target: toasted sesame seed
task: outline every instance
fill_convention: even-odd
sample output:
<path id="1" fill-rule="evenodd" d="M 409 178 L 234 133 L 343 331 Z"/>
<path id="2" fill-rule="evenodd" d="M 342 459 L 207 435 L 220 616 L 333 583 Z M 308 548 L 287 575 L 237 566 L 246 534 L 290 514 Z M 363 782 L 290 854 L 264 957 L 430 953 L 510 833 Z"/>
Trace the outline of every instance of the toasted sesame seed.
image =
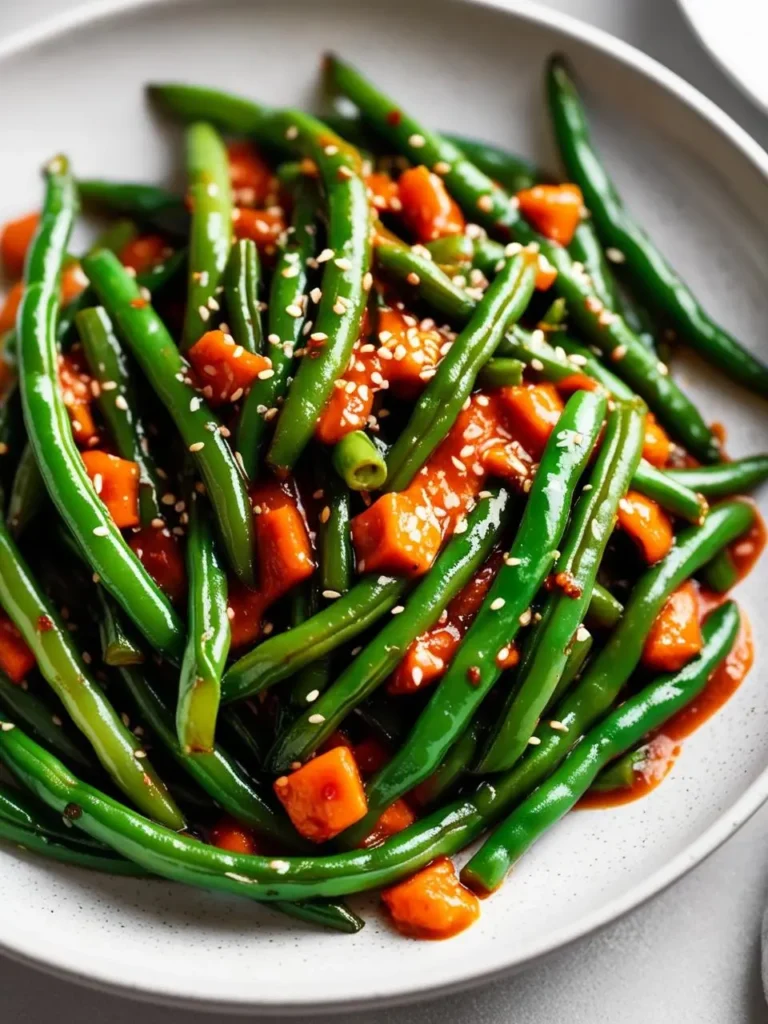
<path id="1" fill-rule="evenodd" d="M 484 212 L 490 212 L 493 208 L 493 200 L 491 194 L 486 194 L 479 197 L 476 204 L 479 209 Z"/>
<path id="2" fill-rule="evenodd" d="M 505 598 L 498 597 L 492 601 L 489 608 L 493 611 L 499 610 L 504 607 L 505 603 Z"/>
<path id="3" fill-rule="evenodd" d="M 273 369 L 265 369 L 260 371 L 257 375 L 259 379 L 264 380 L 269 379 L 274 376 L 275 372 Z"/>
<path id="4" fill-rule="evenodd" d="M 322 596 L 327 599 L 336 599 L 342 596 L 339 591 L 329 589 L 322 591 Z"/>
<path id="5" fill-rule="evenodd" d="M 329 506 L 325 506 L 321 511 L 319 515 L 319 519 L 322 524 L 327 523 L 330 518 L 331 511 Z"/>
<path id="6" fill-rule="evenodd" d="M 416 148 L 422 148 L 425 144 L 425 139 L 421 134 L 415 133 L 408 138 L 408 143 L 411 147 Z"/>
<path id="7" fill-rule="evenodd" d="M 444 161 L 437 161 L 433 167 L 433 172 L 439 175 L 445 175 L 451 172 L 451 166 L 448 162 Z"/>
<path id="8" fill-rule="evenodd" d="M 134 751 L 134 757 L 138 759 L 143 759 L 147 757 L 147 752 L 142 749 L 138 749 Z"/>
<path id="9" fill-rule="evenodd" d="M 188 450 L 193 453 L 201 451 L 204 447 L 205 443 L 201 441 L 190 444 Z"/>
<path id="10" fill-rule="evenodd" d="M 200 305 L 198 308 L 198 313 L 200 318 L 203 322 L 207 322 L 210 317 L 210 311 L 205 305 Z"/>
<path id="11" fill-rule="evenodd" d="M 308 717 L 308 722 L 311 724 L 320 724 L 325 721 L 325 716 L 318 713 L 314 713 Z"/>
<path id="12" fill-rule="evenodd" d="M 319 264 L 320 263 L 326 262 L 334 257 L 335 254 L 333 250 L 329 248 L 325 248 L 316 258 L 316 262 Z"/>
<path id="13" fill-rule="evenodd" d="M 100 537 L 108 536 L 109 531 L 107 526 L 98 526 L 93 529 L 93 535 Z"/>
<path id="14" fill-rule="evenodd" d="M 395 605 L 391 610 L 391 615 L 397 615 L 402 613 L 405 609 L 403 605 Z"/>
<path id="15" fill-rule="evenodd" d="M 521 626 L 526 626 L 530 624 L 532 617 L 532 612 L 530 608 L 527 608 L 519 617 L 519 622 Z"/>
<path id="16" fill-rule="evenodd" d="M 334 260 L 334 264 L 340 269 L 344 271 L 352 270 L 352 265 L 350 261 L 345 257 L 339 257 Z"/>
<path id="17" fill-rule="evenodd" d="M 626 259 L 625 254 L 619 249 L 615 247 L 607 247 L 605 251 L 606 256 L 611 262 L 618 263 L 624 263 Z"/>
<path id="18" fill-rule="evenodd" d="M 541 744 L 541 739 L 535 735 L 528 738 L 528 744 L 533 746 L 537 746 Z"/>
<path id="19" fill-rule="evenodd" d="M 294 140 L 298 137 L 299 131 L 298 126 L 292 125 L 286 129 L 285 134 L 286 139 L 290 140 Z"/>
<path id="20" fill-rule="evenodd" d="M 620 361 L 626 356 L 627 352 L 627 345 L 620 345 L 611 351 L 610 357 L 614 361 Z"/>
<path id="21" fill-rule="evenodd" d="M 285 312 L 289 315 L 294 318 L 299 318 L 303 316 L 303 310 L 299 305 L 295 304 L 290 304 L 285 308 Z"/>
<path id="22" fill-rule="evenodd" d="M 15 728 L 15 724 L 10 722 L 5 721 L 0 723 L 0 731 L 7 732 L 11 731 Z"/>
<path id="23" fill-rule="evenodd" d="M 363 282 L 362 282 L 364 290 L 369 291 L 372 286 L 373 282 L 373 276 L 370 272 L 366 272 L 363 278 Z"/>
<path id="24" fill-rule="evenodd" d="M 576 640 L 580 642 L 584 642 L 588 640 L 591 634 L 587 628 L 583 624 L 578 627 L 576 634 Z"/>

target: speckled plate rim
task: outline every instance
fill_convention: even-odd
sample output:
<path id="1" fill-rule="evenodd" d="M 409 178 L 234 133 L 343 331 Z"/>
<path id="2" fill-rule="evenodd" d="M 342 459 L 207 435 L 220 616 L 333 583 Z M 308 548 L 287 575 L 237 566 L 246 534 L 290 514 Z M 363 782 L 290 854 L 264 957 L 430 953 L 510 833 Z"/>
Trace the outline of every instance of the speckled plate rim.
<path id="1" fill-rule="evenodd" d="M 0 920 L 0 953 L 63 978 L 139 1000 L 171 1006 L 238 1014 L 290 1014 L 380 1008 L 445 995 L 513 973 L 604 927 L 654 897 L 704 860 L 729 838 L 768 800 L 768 766 L 728 811 L 722 815 L 693 842 L 645 880 L 568 927 L 558 928 L 520 954 L 499 953 L 486 957 L 479 968 L 476 961 L 456 966 L 457 975 L 451 983 L 404 984 L 372 999 L 269 1003 L 240 1000 L 192 999 L 170 989 L 140 987 L 140 983 L 121 976 L 119 961 L 114 961 L 114 971 L 85 972 L 60 946 L 46 944 L 42 935 L 26 942 L 14 934 L 13 922 Z M 534 25 L 552 29 L 632 69 L 667 91 L 723 136 L 768 183 L 768 154 L 733 119 L 684 79 L 638 49 L 603 30 L 528 0 L 459 0 L 463 3 L 497 10 Z M 0 62 L 21 55 L 25 51 L 88 24 L 154 6 L 182 6 L 186 0 L 96 0 L 10 36 L 0 46 Z"/>

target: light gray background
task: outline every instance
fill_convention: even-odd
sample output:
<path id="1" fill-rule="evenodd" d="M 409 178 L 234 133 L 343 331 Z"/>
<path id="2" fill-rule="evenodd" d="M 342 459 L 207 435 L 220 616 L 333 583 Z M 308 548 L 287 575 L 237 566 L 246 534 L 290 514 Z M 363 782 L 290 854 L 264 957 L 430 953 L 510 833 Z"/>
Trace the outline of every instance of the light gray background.
<path id="1" fill-rule="evenodd" d="M 412 1007 L 364 1014 L 369 1024 L 442 1024 L 446 1021 L 479 1024 L 645 1024 L 660 1014 L 672 1024 L 757 1024 L 768 1019 L 760 978 L 759 924 L 768 893 L 768 810 L 767 806 L 716 854 L 676 886 L 615 925 L 549 959 L 546 963 L 506 982 Z M 549 5 L 606 29 L 657 58 L 707 93 L 768 149 L 768 123 L 710 61 L 688 29 L 672 0 L 551 0 Z M 185 1011 L 150 1007 L 74 986 L 0 957 L 0 1019 L 3 1023 L 110 1024 L 203 1024 L 212 1018 Z M 74 5 L 72 0 L 0 0 L 0 38 Z M 315 1024 L 330 1024 L 339 1017 L 314 1017 Z"/>

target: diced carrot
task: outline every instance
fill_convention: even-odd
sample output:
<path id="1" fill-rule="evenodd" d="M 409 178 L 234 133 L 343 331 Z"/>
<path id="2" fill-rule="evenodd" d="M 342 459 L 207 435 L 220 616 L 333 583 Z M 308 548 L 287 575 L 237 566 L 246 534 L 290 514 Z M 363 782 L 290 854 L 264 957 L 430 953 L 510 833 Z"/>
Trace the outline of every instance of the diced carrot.
<path id="1" fill-rule="evenodd" d="M 0 314 L 0 334 L 13 329 L 15 326 L 18 310 L 23 294 L 24 289 L 23 282 L 17 281 L 9 290 L 5 298 Z"/>
<path id="2" fill-rule="evenodd" d="M 442 536 L 441 528 L 431 508 L 418 502 L 406 492 L 390 492 L 382 496 L 367 509 L 351 520 L 352 537 L 360 571 L 390 573 L 394 575 L 417 576 L 428 571 L 440 547 Z"/>
<path id="3" fill-rule="evenodd" d="M 496 443 L 485 450 L 481 457 L 481 465 L 490 476 L 502 479 L 519 487 L 523 486 L 530 476 L 530 465 L 521 459 L 519 445 L 514 442 Z"/>
<path id="4" fill-rule="evenodd" d="M 581 190 L 574 184 L 551 185 L 541 184 L 517 193 L 520 212 L 531 223 L 534 228 L 550 239 L 564 246 L 569 245 L 580 222 L 584 205 Z"/>
<path id="5" fill-rule="evenodd" d="M 671 451 L 671 442 L 665 431 L 658 423 L 652 413 L 648 413 L 646 418 L 644 440 L 642 455 L 649 463 L 659 468 L 665 467 L 668 463 Z"/>
<path id="6" fill-rule="evenodd" d="M 129 536 L 128 543 L 151 577 L 174 603 L 183 602 L 187 589 L 185 563 L 178 540 L 167 528 L 144 527 Z"/>
<path id="7" fill-rule="evenodd" d="M 466 929 L 478 919 L 480 912 L 478 897 L 459 882 L 453 863 L 448 857 L 440 857 L 405 881 L 382 891 L 382 899 L 397 930 L 409 937 L 427 939 L 442 939 L 449 938 Z"/>
<path id="8" fill-rule="evenodd" d="M 414 324 L 414 318 L 405 316 L 399 309 L 383 308 L 378 315 L 379 339 L 381 343 L 380 355 L 382 371 L 389 383 L 393 392 L 397 397 L 409 400 L 415 399 L 425 388 L 441 358 L 441 350 L 447 339 L 437 329 Z M 389 354 L 381 357 L 382 352 Z"/>
<path id="9" fill-rule="evenodd" d="M 364 429 L 372 409 L 375 393 L 381 388 L 383 381 L 378 354 L 373 345 L 357 342 L 353 350 L 350 364 L 342 377 L 336 380 L 334 388 L 316 424 L 315 436 L 322 444 L 333 445 L 351 431 Z M 311 349 L 307 357 L 311 358 Z"/>
<path id="10" fill-rule="evenodd" d="M 231 185 L 236 203 L 251 207 L 263 205 L 273 189 L 273 176 L 269 165 L 252 143 L 240 139 L 229 143 L 227 147 Z"/>
<path id="11" fill-rule="evenodd" d="M 423 165 L 405 171 L 398 180 L 400 200 L 402 205 L 402 217 L 409 229 L 419 242 L 429 242 L 448 235 L 464 233 L 466 223 L 459 207 L 449 194 L 441 178 Z"/>
<path id="12" fill-rule="evenodd" d="M 229 852 L 240 854 L 257 854 L 259 850 L 254 834 L 250 829 L 242 825 L 232 817 L 226 816 L 218 821 L 211 831 L 210 836 L 212 845 Z"/>
<path id="13" fill-rule="evenodd" d="M 381 740 L 374 736 L 370 736 L 356 744 L 351 748 L 362 777 L 367 777 L 378 771 L 390 760 L 391 751 Z"/>
<path id="14" fill-rule="evenodd" d="M 138 236 L 128 241 L 122 248 L 118 257 L 125 267 L 133 269 L 137 274 L 146 272 L 167 258 L 171 251 L 166 240 L 160 234 L 149 234 Z"/>
<path id="15" fill-rule="evenodd" d="M 406 829 L 416 821 L 416 815 L 404 800 L 400 797 L 382 813 L 372 831 L 359 844 L 362 849 L 378 845 L 386 839 Z"/>
<path id="16" fill-rule="evenodd" d="M 637 544 L 647 564 L 653 564 L 665 556 L 671 548 L 674 540 L 672 525 L 670 518 L 657 502 L 637 492 L 631 491 L 619 502 L 618 524 Z"/>
<path id="17" fill-rule="evenodd" d="M 80 295 L 88 285 L 88 279 L 83 270 L 79 261 L 75 260 L 70 260 L 64 267 L 62 271 L 61 282 L 61 301 L 62 305 L 67 305 Z"/>
<path id="18" fill-rule="evenodd" d="M 26 255 L 39 222 L 39 213 L 33 213 L 6 223 L 0 236 L 0 257 L 7 275 L 13 279 L 20 278 L 23 272 Z"/>
<path id="19" fill-rule="evenodd" d="M 243 207 L 236 208 L 233 223 L 234 233 L 237 239 L 253 239 L 262 254 L 268 255 L 274 252 L 276 243 L 286 226 L 283 211 L 276 208 L 272 209 L 256 210 Z"/>
<path id="20" fill-rule="evenodd" d="M 563 402 L 553 384 L 544 382 L 533 385 L 523 385 L 500 389 L 499 394 L 510 431 L 534 459 L 539 459 L 549 438 L 564 408 Z"/>
<path id="21" fill-rule="evenodd" d="M 331 839 L 362 818 L 368 809 L 363 784 L 352 753 L 345 747 L 339 746 L 313 759 L 290 775 L 278 778 L 274 784 L 274 790 L 299 834 L 314 842 L 320 843 Z"/>
<path id="22" fill-rule="evenodd" d="M 410 644 L 403 659 L 393 674 L 387 688 L 390 694 L 411 693 L 421 689 L 442 677 L 483 602 L 500 566 L 500 554 L 494 554 L 451 601 L 436 624 Z"/>
<path id="23" fill-rule="evenodd" d="M 15 625 L 2 609 L 0 609 L 0 669 L 15 683 L 19 685 L 36 665 L 36 659 L 29 648 Z"/>
<path id="24" fill-rule="evenodd" d="M 537 254 L 535 288 L 538 291 L 546 291 L 551 288 L 558 276 L 558 272 L 554 265 L 542 253 Z"/>
<path id="25" fill-rule="evenodd" d="M 399 192 L 399 185 L 387 172 L 373 172 L 364 179 L 371 204 L 377 211 L 386 212 L 399 212 L 402 208 Z"/>
<path id="26" fill-rule="evenodd" d="M 701 651 L 704 643 L 699 621 L 699 605 L 695 584 L 689 580 L 671 594 L 650 630 L 643 649 L 642 660 L 645 667 L 664 672 L 676 672 Z"/>
<path id="27" fill-rule="evenodd" d="M 194 369 L 208 403 L 214 407 L 229 401 L 237 401 L 250 387 L 260 374 L 268 374 L 271 369 L 271 361 L 263 356 L 248 352 L 236 344 L 231 336 L 220 330 L 207 331 L 189 350 L 187 356 Z"/>
<path id="28" fill-rule="evenodd" d="M 74 352 L 69 352 L 59 356 L 58 377 L 64 403 L 67 408 L 75 440 L 81 448 L 98 442 L 98 431 L 91 410 L 91 404 L 93 396 L 91 389 L 91 378 L 81 364 L 78 354 Z"/>
<path id="29" fill-rule="evenodd" d="M 594 379 L 580 373 L 574 373 L 555 382 L 555 387 L 560 394 L 568 396 L 580 390 L 589 391 L 595 391 L 600 388 L 600 384 Z"/>
<path id="30" fill-rule="evenodd" d="M 95 449 L 83 452 L 82 457 L 87 472 L 100 498 L 106 506 L 116 525 L 122 529 L 139 525 L 139 468 L 137 463 Z"/>
<path id="31" fill-rule="evenodd" d="M 265 607 L 264 595 L 259 591 L 247 587 L 234 578 L 230 578 L 228 582 L 228 593 L 227 598 L 231 637 L 231 645 L 233 649 L 254 643 L 259 637 L 261 633 L 261 622 Z"/>
<path id="32" fill-rule="evenodd" d="M 288 503 L 280 507 L 264 510 L 254 515 L 255 540 L 258 558 L 261 591 L 268 603 L 272 603 L 299 583 L 311 576 L 314 570 L 311 544 L 304 519 L 296 505 Z"/>

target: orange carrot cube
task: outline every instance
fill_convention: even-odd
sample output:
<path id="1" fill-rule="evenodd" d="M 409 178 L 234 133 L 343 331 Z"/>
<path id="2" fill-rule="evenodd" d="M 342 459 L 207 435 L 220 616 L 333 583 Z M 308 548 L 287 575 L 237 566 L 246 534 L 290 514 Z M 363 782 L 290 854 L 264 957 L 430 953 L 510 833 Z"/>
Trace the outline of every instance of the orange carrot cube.
<path id="1" fill-rule="evenodd" d="M 408 228 L 419 242 L 429 242 L 448 235 L 464 233 L 466 223 L 461 210 L 449 194 L 441 178 L 423 165 L 405 171 L 398 180 L 399 195 L 402 206 L 402 217 Z"/>
<path id="2" fill-rule="evenodd" d="M 12 329 L 15 327 L 18 310 L 23 294 L 24 289 L 23 282 L 17 281 L 9 290 L 5 298 L 0 314 L 0 335 Z"/>
<path id="3" fill-rule="evenodd" d="M 39 222 L 39 213 L 33 213 L 6 223 L 3 228 L 0 237 L 0 256 L 4 269 L 8 276 L 14 279 L 21 277 L 27 252 L 33 238 Z"/>
<path id="4" fill-rule="evenodd" d="M 185 599 L 187 590 L 186 572 L 185 563 L 178 539 L 166 528 L 157 528 L 149 526 L 129 535 L 128 544 L 151 577 L 172 602 L 179 603 Z"/>
<path id="5" fill-rule="evenodd" d="M 15 683 L 19 685 L 36 665 L 36 659 L 23 638 L 19 630 L 5 612 L 0 609 L 0 669 Z"/>
<path id="6" fill-rule="evenodd" d="M 375 846 L 392 836 L 406 829 L 416 821 L 416 816 L 407 803 L 402 799 L 398 799 L 382 813 L 370 834 L 361 841 L 360 848 L 366 848 Z"/>
<path id="7" fill-rule="evenodd" d="M 88 280 L 78 260 L 71 260 L 67 262 L 62 271 L 60 292 L 62 305 L 67 305 L 80 295 L 88 285 Z"/>
<path id="8" fill-rule="evenodd" d="M 516 193 L 520 211 L 534 228 L 551 240 L 565 246 L 570 244 L 581 219 L 583 208 L 583 196 L 578 186 L 573 184 L 552 185 L 540 184 Z"/>
<path id="9" fill-rule="evenodd" d="M 658 423 L 652 413 L 647 413 L 642 454 L 646 461 L 659 468 L 663 468 L 668 463 L 671 451 L 671 442 L 665 431 Z"/>
<path id="10" fill-rule="evenodd" d="M 419 326 L 409 326 L 400 310 L 384 309 L 379 312 L 379 335 L 382 350 L 389 353 L 389 358 L 381 359 L 381 365 L 394 394 L 398 397 L 409 400 L 415 399 L 423 391 L 441 358 L 441 350 L 447 339 L 435 328 L 423 329 Z"/>
<path id="11" fill-rule="evenodd" d="M 100 498 L 107 508 L 116 525 L 121 529 L 139 525 L 139 468 L 137 463 L 123 459 L 99 450 L 88 450 L 81 455 L 87 472 Z"/>
<path id="12" fill-rule="evenodd" d="M 664 672 L 676 672 L 700 652 L 703 646 L 703 638 L 700 626 L 698 597 L 695 584 L 689 580 L 671 594 L 653 624 L 645 643 L 642 656 L 643 664 L 649 668 Z"/>
<path id="13" fill-rule="evenodd" d="M 653 564 L 665 556 L 671 548 L 674 538 L 671 520 L 658 503 L 638 492 L 631 491 L 619 502 L 618 525 L 629 535 L 639 548 L 647 564 Z"/>
<path id="14" fill-rule="evenodd" d="M 258 845 L 254 834 L 251 829 L 244 826 L 235 819 L 229 816 L 223 816 L 212 829 L 210 835 L 211 844 L 219 848 L 232 853 L 253 855 L 259 853 Z"/>
<path id="15" fill-rule="evenodd" d="M 219 330 L 213 330 L 205 333 L 189 350 L 187 356 L 194 369 L 208 403 L 214 407 L 227 402 L 239 400 L 259 376 L 271 374 L 271 361 L 260 355 L 251 353 L 236 344 L 231 336 Z"/>
<path id="16" fill-rule="evenodd" d="M 510 431 L 528 453 L 537 461 L 541 456 L 545 446 L 564 408 L 564 404 L 555 386 L 549 383 L 540 383 L 533 385 L 523 385 L 499 389 L 503 411 Z"/>
<path id="17" fill-rule="evenodd" d="M 363 784 L 352 753 L 343 745 L 318 756 L 290 775 L 278 778 L 274 784 L 274 790 L 298 832 L 311 841 L 320 843 L 331 839 L 362 818 L 367 813 L 367 804 Z"/>
<path id="18" fill-rule="evenodd" d="M 233 221 L 234 234 L 237 239 L 253 239 L 261 254 L 268 255 L 274 252 L 276 243 L 286 228 L 286 224 L 282 210 L 274 209 L 265 209 L 255 210 L 244 207 L 236 208 Z"/>
<path id="19" fill-rule="evenodd" d="M 440 857 L 407 880 L 382 891 L 382 899 L 397 930 L 409 937 L 434 940 L 449 938 L 466 929 L 478 919 L 480 912 L 478 897 L 460 883 L 452 861 L 446 857 Z"/>
<path id="20" fill-rule="evenodd" d="M 261 588 L 272 602 L 312 575 L 314 568 L 311 544 L 303 517 L 295 506 L 287 504 L 279 508 L 265 511 L 254 516 L 256 546 L 260 571 Z"/>
<path id="21" fill-rule="evenodd" d="M 428 571 L 440 547 L 442 538 L 440 526 L 431 509 L 424 505 L 419 505 L 415 499 L 405 492 L 391 492 L 382 496 L 367 509 L 351 520 L 352 538 L 360 571 L 390 573 L 394 575 L 417 576 Z"/>
<path id="22" fill-rule="evenodd" d="M 378 211 L 399 212 L 401 208 L 398 183 L 386 172 L 373 172 L 364 179 L 371 205 Z"/>
<path id="23" fill-rule="evenodd" d="M 156 234 L 138 235 L 125 244 L 119 254 L 119 258 L 125 267 L 133 269 L 137 274 L 146 272 L 156 265 L 167 259 L 171 251 L 163 236 Z"/>
<path id="24" fill-rule="evenodd" d="M 91 390 L 91 378 L 81 365 L 76 354 L 71 352 L 59 356 L 58 378 L 63 400 L 69 416 L 75 441 L 82 448 L 96 443 L 99 435 L 91 409 L 93 394 Z"/>

